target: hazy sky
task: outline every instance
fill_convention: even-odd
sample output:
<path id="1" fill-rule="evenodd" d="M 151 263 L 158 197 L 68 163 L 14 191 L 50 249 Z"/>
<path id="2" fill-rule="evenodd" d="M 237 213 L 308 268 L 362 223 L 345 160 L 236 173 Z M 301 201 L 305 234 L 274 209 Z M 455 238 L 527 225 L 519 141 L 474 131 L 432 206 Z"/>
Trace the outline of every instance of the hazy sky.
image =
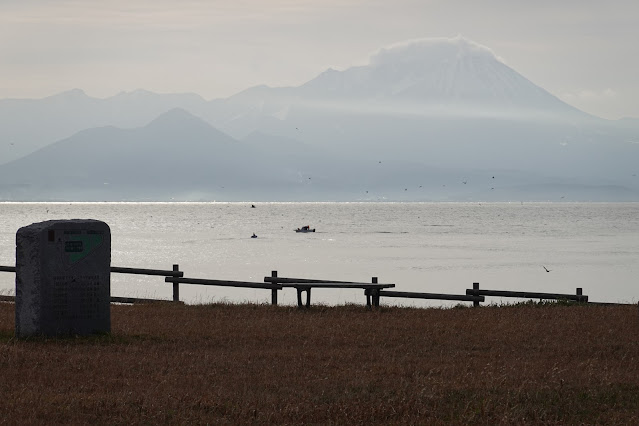
<path id="1" fill-rule="evenodd" d="M 639 0 L 536 0 L 224 0 L 0 0 L 0 98 L 28 98 L 48 96 L 72 88 L 81 88 L 91 96 L 104 97 L 141 88 L 161 93 L 178 92 L 195 92 L 207 99 L 226 97 L 253 85 L 289 86 L 302 84 L 329 67 L 340 69 L 367 63 L 369 57 L 381 47 L 414 38 L 463 36 L 490 48 L 511 67 L 533 82 L 580 109 L 605 118 L 639 117 Z"/>

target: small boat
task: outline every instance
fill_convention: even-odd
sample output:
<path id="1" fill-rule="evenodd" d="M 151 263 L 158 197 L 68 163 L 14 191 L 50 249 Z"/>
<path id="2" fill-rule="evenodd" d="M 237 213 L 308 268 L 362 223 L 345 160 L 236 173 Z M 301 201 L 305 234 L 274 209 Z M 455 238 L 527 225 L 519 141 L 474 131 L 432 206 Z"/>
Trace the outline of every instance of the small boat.
<path id="1" fill-rule="evenodd" d="M 304 226 L 300 228 L 298 228 L 294 231 L 296 232 L 301 233 L 315 232 L 315 228 L 312 228 L 311 230 L 310 226 Z"/>
<path id="2" fill-rule="evenodd" d="M 252 234 L 251 238 L 257 238 L 257 236 L 254 232 L 253 235 Z"/>

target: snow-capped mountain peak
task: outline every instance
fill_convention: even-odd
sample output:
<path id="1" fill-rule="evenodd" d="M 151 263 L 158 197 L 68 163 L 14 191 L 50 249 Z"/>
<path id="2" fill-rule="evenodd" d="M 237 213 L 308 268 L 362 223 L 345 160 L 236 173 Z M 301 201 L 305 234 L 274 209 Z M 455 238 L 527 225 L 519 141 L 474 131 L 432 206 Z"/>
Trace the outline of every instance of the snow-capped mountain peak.
<path id="1" fill-rule="evenodd" d="M 373 100 L 385 102 L 408 102 L 412 104 L 461 105 L 489 105 L 503 109 L 515 106 L 530 109 L 576 111 L 557 98 L 531 82 L 509 67 L 490 49 L 460 36 L 452 38 L 426 38 L 407 41 L 382 48 L 372 55 L 368 65 L 349 68 L 343 71 L 329 69 L 299 88 L 300 95 L 308 99 L 331 100 Z"/>

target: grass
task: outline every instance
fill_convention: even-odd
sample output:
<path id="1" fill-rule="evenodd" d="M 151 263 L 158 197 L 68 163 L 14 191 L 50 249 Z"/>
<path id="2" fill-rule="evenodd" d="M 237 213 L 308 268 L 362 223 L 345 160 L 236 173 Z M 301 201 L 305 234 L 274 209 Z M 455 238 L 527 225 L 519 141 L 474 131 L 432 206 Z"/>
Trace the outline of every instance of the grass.
<path id="1" fill-rule="evenodd" d="M 196 306 L 163 304 L 112 307 L 112 333 L 90 337 L 14 339 L 14 304 L 0 303 L 0 423 L 97 423 L 120 424 L 158 423 L 269 424 L 441 424 L 445 423 L 520 424 L 639 424 L 639 313 L 636 306 L 566 306 L 554 304 L 526 304 L 459 309 L 424 309 L 389 307 L 367 312 L 362 306 L 314 307 L 307 311 L 291 307 L 217 304 Z"/>

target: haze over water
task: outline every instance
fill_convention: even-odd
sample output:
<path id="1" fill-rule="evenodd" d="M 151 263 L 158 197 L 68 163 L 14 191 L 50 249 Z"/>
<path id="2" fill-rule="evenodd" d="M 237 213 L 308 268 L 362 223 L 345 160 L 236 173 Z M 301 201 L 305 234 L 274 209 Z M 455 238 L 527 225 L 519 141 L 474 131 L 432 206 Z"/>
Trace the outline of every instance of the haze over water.
<path id="1" fill-rule="evenodd" d="M 110 226 L 112 235 L 112 266 L 170 269 L 175 262 L 187 277 L 261 282 L 274 270 L 284 277 L 358 281 L 369 282 L 374 275 L 383 283 L 396 283 L 396 290 L 462 294 L 477 281 L 481 288 L 523 291 L 573 293 L 580 286 L 591 301 L 635 303 L 639 300 L 636 278 L 639 274 L 639 203 L 253 203 L 234 203 L 0 203 L 0 265 L 15 265 L 15 233 L 20 227 L 49 219 L 91 218 L 105 221 Z M 188 303 L 229 302 L 269 303 L 270 291 L 182 285 L 180 298 Z M 159 277 L 111 274 L 112 296 L 171 298 L 172 286 Z M 329 304 L 364 303 L 363 290 L 315 289 L 311 302 Z M 437 305 L 450 306 L 448 302 L 395 299 L 385 298 L 381 303 L 423 306 Z M 0 292 L 14 294 L 14 273 L 0 273 Z M 294 288 L 280 292 L 280 303 L 293 304 L 296 299 Z M 298 235 L 293 229 L 308 224 L 318 232 Z"/>

